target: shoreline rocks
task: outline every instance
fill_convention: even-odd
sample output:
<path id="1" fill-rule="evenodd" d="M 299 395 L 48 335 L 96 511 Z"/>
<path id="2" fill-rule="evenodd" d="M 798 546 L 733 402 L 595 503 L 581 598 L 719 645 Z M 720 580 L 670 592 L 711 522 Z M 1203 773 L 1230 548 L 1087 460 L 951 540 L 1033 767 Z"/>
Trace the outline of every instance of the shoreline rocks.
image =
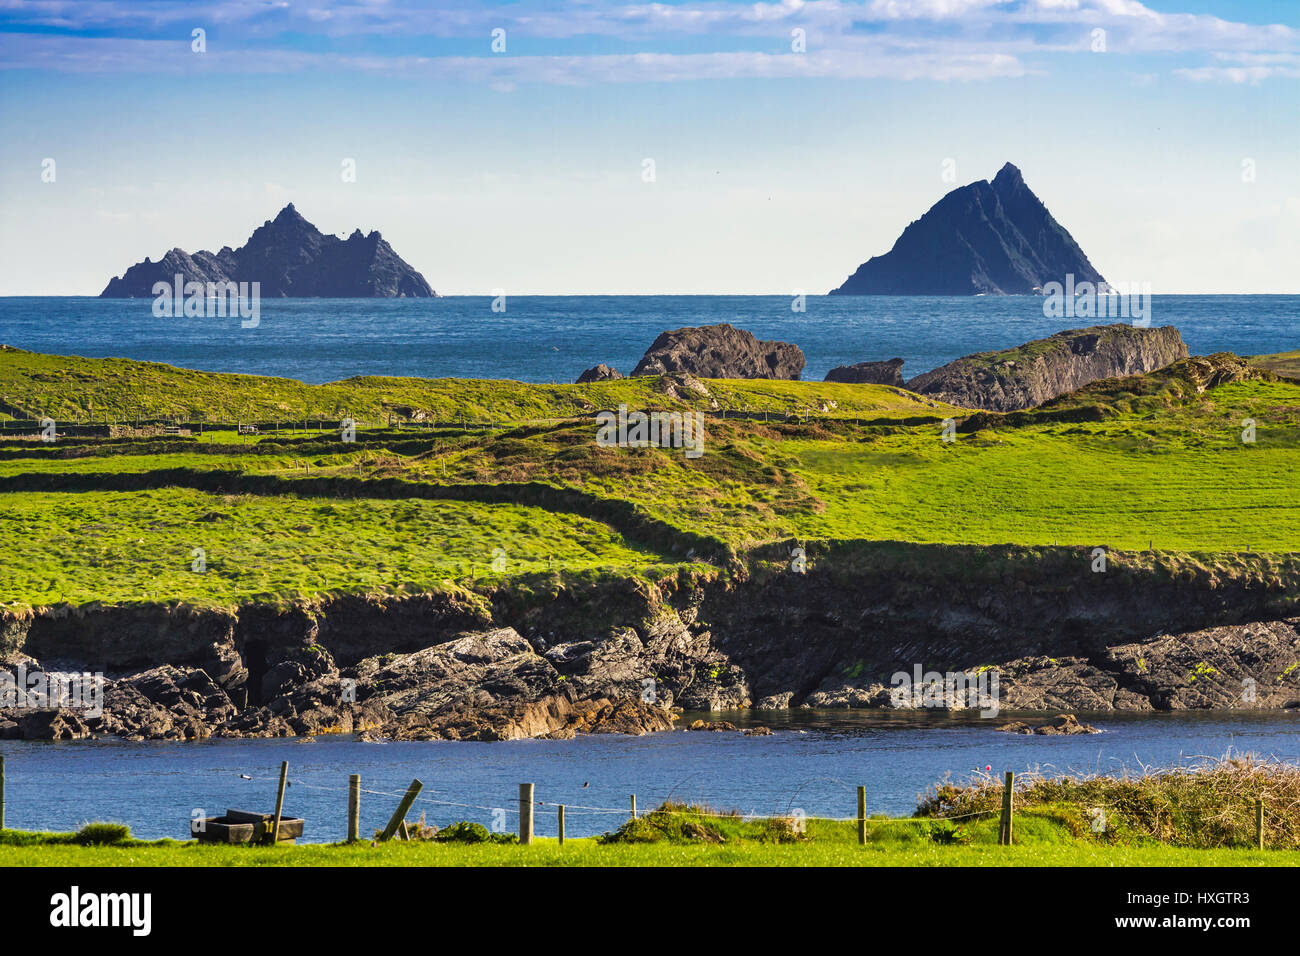
<path id="1" fill-rule="evenodd" d="M 891 691 L 898 671 L 973 675 L 1002 710 L 1024 713 L 1296 708 L 1300 702 L 1300 609 L 1294 601 L 1300 565 L 1274 557 L 1242 558 L 1236 572 L 1203 568 L 1157 554 L 1151 567 L 1117 562 L 1106 575 L 1086 574 L 1087 550 L 854 543 L 809 546 L 807 573 L 794 575 L 755 562 L 744 576 L 678 576 L 630 589 L 627 581 L 569 582 L 554 592 L 463 591 L 378 599 L 350 596 L 277 608 L 254 604 L 232 610 L 139 606 L 0 610 L 0 669 L 105 673 L 102 716 L 66 708 L 18 709 L 0 700 L 0 739 L 67 739 L 95 736 L 172 740 L 350 733 L 376 738 L 496 740 L 595 733 L 648 733 L 672 728 L 675 710 L 710 711 L 906 707 Z"/>
<path id="2" fill-rule="evenodd" d="M 839 366 L 830 370 L 823 381 L 856 384 L 876 384 L 903 388 L 905 383 L 900 371 L 905 361 L 899 357 L 885 361 L 868 361 L 846 366 Z"/>
<path id="3" fill-rule="evenodd" d="M 601 363 L 584 371 L 576 379 L 575 384 L 586 384 L 603 381 L 618 380 L 624 377 L 616 368 Z"/>
<path id="4" fill-rule="evenodd" d="M 682 328 L 662 333 L 651 345 L 631 373 L 632 377 L 684 373 L 701 378 L 726 379 L 772 379 L 799 380 L 805 365 L 804 353 L 798 346 L 783 342 L 758 340 L 751 332 L 724 324 Z"/>
<path id="5" fill-rule="evenodd" d="M 1023 721 L 1014 721 L 996 728 L 996 731 L 1021 735 L 1060 736 L 1081 735 L 1103 733 L 1099 729 L 1087 724 L 1080 723 L 1073 714 L 1060 714 L 1053 722 L 1033 725 Z"/>

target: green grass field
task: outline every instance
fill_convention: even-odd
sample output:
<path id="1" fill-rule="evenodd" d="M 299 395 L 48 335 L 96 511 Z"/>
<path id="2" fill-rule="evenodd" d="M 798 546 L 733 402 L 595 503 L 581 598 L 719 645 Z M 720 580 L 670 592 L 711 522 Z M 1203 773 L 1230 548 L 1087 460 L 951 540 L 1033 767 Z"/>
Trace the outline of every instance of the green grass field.
<path id="1" fill-rule="evenodd" d="M 519 506 L 410 500 L 402 501 L 213 495 L 172 488 L 137 492 L 19 493 L 4 495 L 0 519 L 0 561 L 5 569 L 5 597 L 33 604 L 127 603 L 142 600 L 179 598 L 193 604 L 232 606 L 244 601 L 321 597 L 341 589 L 388 593 L 428 591 L 451 580 L 542 573 L 560 567 L 573 574 L 606 569 L 637 573 L 667 562 L 661 555 L 631 547 L 609 526 L 582 517 Z M 196 572 L 194 549 L 203 549 L 204 569 Z"/>
<path id="2" fill-rule="evenodd" d="M 1295 552 L 1300 533 L 1300 383 L 1265 375 L 1207 388 L 1179 366 L 1145 377 L 1096 384 L 1030 413 L 974 416 L 892 388 L 800 382 L 706 381 L 718 407 L 759 415 L 758 419 L 707 419 L 704 455 L 690 460 L 678 449 L 597 447 L 592 410 L 624 401 L 635 407 L 688 408 L 652 378 L 579 386 L 470 381 L 367 378 L 316 386 L 280 379 L 191 372 L 148 363 L 58 357 L 0 350 L 0 394 L 4 401 L 66 421 L 134 416 L 222 419 L 259 417 L 274 430 L 250 436 L 209 427 L 194 437 L 117 438 L 64 436 L 51 446 L 0 428 L 0 563 L 8 570 L 0 602 L 32 604 L 175 599 L 220 604 L 354 591 L 394 591 L 491 574 L 641 573 L 685 560 L 686 547 L 650 546 L 633 525 L 649 522 L 744 549 L 788 538 L 1088 547 L 1216 554 Z M 498 421 L 491 427 L 362 428 L 349 444 L 334 430 L 287 430 L 282 422 L 351 414 L 385 422 L 420 409 L 445 421 Z M 300 497 L 283 485 L 260 494 L 214 495 L 195 489 L 196 475 L 215 472 L 283 480 L 348 478 Z M 566 489 L 624 508 L 622 519 L 536 505 L 535 485 Z M 499 489 L 495 504 L 392 499 L 397 495 L 446 497 L 439 489 L 463 485 Z M 384 479 L 406 483 L 368 498 L 364 482 Z M 191 551 L 207 551 L 207 575 L 190 572 Z M 942 440 L 942 418 L 963 419 L 953 442 Z M 507 558 L 504 572 L 491 570 L 499 547 Z M 79 482 L 55 492 L 53 479 Z"/>
<path id="3" fill-rule="evenodd" d="M 763 823 L 716 822 L 722 842 L 660 840 L 653 842 L 603 842 L 597 838 L 570 839 L 561 847 L 553 837 L 536 837 L 532 845 L 423 841 L 378 843 L 281 845 L 277 847 L 201 845 L 193 842 L 128 840 L 118 845 L 78 846 L 75 834 L 36 834 L 0 830 L 0 866 L 669 866 L 924 866 L 928 867 L 1067 866 L 1300 866 L 1300 852 L 1293 850 L 1257 850 L 1244 847 L 1199 848 L 1147 841 L 1114 841 L 1062 823 L 1060 812 L 1029 812 L 1017 815 L 1017 843 L 1009 848 L 997 845 L 997 820 L 991 817 L 954 829 L 951 824 L 923 819 L 873 818 L 868 821 L 866 845 L 858 845 L 855 823 L 809 820 L 804 835 L 792 838 L 785 830 L 775 839 Z M 641 818 L 641 831 L 654 815 Z"/>
<path id="4" fill-rule="evenodd" d="M 567 841 L 563 848 L 547 838 L 528 846 L 452 846 L 427 843 L 391 843 L 379 846 L 313 845 L 271 848 L 210 847 L 186 844 L 86 848 L 77 846 L 0 846 L 0 866 L 78 867 L 285 866 L 531 866 L 654 866 L 658 867 L 775 866 L 864 866 L 987 867 L 1010 866 L 1151 867 L 1192 866 L 1300 866 L 1300 855 L 1293 851 L 1260 851 L 1244 849 L 1207 850 L 1157 846 L 1116 847 L 1060 845 L 999 847 L 995 845 L 964 846 L 876 844 L 860 847 L 853 843 L 794 845 L 683 846 L 671 845 L 600 846 L 590 839 Z"/>

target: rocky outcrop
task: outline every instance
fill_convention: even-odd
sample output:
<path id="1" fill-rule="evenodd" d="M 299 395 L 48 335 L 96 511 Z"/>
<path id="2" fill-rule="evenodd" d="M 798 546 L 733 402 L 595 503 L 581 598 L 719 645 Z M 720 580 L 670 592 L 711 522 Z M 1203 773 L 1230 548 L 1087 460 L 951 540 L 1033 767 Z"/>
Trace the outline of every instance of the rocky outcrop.
<path id="1" fill-rule="evenodd" d="M 996 728 L 997 731 L 1022 735 L 1061 736 L 1084 735 L 1101 733 L 1104 732 L 1090 725 L 1082 723 L 1072 714 L 1061 714 L 1052 722 L 1041 724 L 1032 724 L 1022 721 L 1014 721 Z"/>
<path id="2" fill-rule="evenodd" d="M 885 361 L 863 362 L 852 365 L 833 368 L 825 376 L 825 381 L 858 384 L 874 384 L 892 386 L 901 388 L 905 384 L 900 370 L 905 361 L 899 357 Z"/>
<path id="3" fill-rule="evenodd" d="M 1157 370 L 1188 357 L 1188 350 L 1176 327 L 1138 328 L 1123 323 L 1064 331 L 1008 350 L 979 353 L 964 357 L 907 381 L 907 389 L 937 400 L 964 407 L 1004 412 L 1030 408 L 1101 379 L 1139 375 Z"/>
<path id="4" fill-rule="evenodd" d="M 586 384 L 596 382 L 621 379 L 624 377 L 618 370 L 603 363 L 597 365 L 582 372 L 576 380 L 575 384 Z"/>
<path id="5" fill-rule="evenodd" d="M 978 181 L 949 192 L 918 220 L 908 225 L 888 253 L 871 258 L 831 294 L 870 295 L 1038 294 L 1051 281 L 1064 283 L 1070 274 L 1076 282 L 1106 283 L 1065 228 L 1058 223 L 1029 188 L 1017 167 L 1007 162 L 992 181 Z"/>
<path id="6" fill-rule="evenodd" d="M 632 372 L 632 376 L 661 375 L 673 373 L 685 373 L 702 378 L 729 379 L 777 379 L 798 380 L 805 365 L 805 358 L 798 346 L 783 342 L 758 340 L 751 332 L 725 324 L 683 328 L 662 333 L 649 348 Z"/>
<path id="7" fill-rule="evenodd" d="M 358 228 L 345 240 L 323 233 L 301 216 L 290 202 L 276 217 L 255 230 L 245 245 L 235 250 L 225 246 L 217 253 L 202 251 L 191 254 L 175 247 L 156 262 L 147 259 L 128 268 L 122 276 L 110 280 L 100 297 L 154 298 L 154 284 L 161 282 L 172 288 L 177 274 L 186 283 L 225 283 L 259 282 L 261 297 L 431 297 L 436 294 L 423 277 L 397 254 L 377 230 L 364 235 Z"/>
<path id="8" fill-rule="evenodd" d="M 353 598 L 279 608 L 251 605 L 235 609 L 100 608 L 74 615 L 0 608 L 0 643 L 6 669 L 105 671 L 103 712 L 6 706 L 0 683 L 0 738 L 61 739 L 114 735 L 137 740 L 354 733 L 368 738 L 494 740 L 607 732 L 642 733 L 671 728 L 673 710 L 718 712 L 749 708 L 978 706 L 982 703 L 896 693 L 900 677 L 965 674 L 994 694 L 997 712 L 1300 708 L 1300 558 L 1235 555 L 1217 567 L 1174 556 L 1111 552 L 1105 573 L 1092 572 L 1091 549 L 806 542 L 806 573 L 790 570 L 787 547 L 758 549 L 735 574 L 687 573 L 652 584 L 614 579 L 482 594 L 461 590 L 380 600 Z"/>

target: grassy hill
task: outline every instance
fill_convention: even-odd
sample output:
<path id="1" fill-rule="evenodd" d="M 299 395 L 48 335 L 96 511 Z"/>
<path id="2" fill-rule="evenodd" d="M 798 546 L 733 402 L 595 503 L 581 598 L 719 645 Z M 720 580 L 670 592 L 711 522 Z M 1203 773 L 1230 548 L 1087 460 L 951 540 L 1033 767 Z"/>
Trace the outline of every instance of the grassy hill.
<path id="1" fill-rule="evenodd" d="M 782 539 L 883 539 L 928 543 L 1075 545 L 1210 553 L 1291 552 L 1300 536 L 1300 384 L 1257 370 L 1230 356 L 1190 360 L 1149 376 L 1101 382 L 1030 412 L 1001 415 L 963 411 L 883 386 L 790 382 L 706 381 L 700 394 L 654 377 L 578 387 L 485 381 L 362 378 L 317 387 L 283 379 L 198 373 L 149 363 L 50 356 L 0 350 L 0 394 L 11 407 L 51 414 L 60 422 L 117 416 L 219 422 L 255 418 L 281 427 L 249 436 L 209 424 L 201 435 L 113 438 L 67 434 L 51 445 L 36 441 L 31 427 L 0 429 L 0 559 L 7 571 L 0 602 L 35 604 L 174 599 L 224 603 L 349 590 L 402 590 L 490 574 L 651 574 L 719 548 L 740 550 Z M 693 460 L 673 449 L 597 447 L 593 411 L 623 402 L 634 408 L 700 408 L 708 412 L 704 455 Z M 407 427 L 362 427 L 353 443 L 327 425 L 289 428 L 284 421 L 341 417 L 341 412 Z M 201 546 L 209 556 L 205 575 L 190 573 L 191 551 Z M 940 431 L 945 416 L 962 420 L 949 442 Z M 417 410 L 442 421 L 438 428 L 411 421 Z"/>

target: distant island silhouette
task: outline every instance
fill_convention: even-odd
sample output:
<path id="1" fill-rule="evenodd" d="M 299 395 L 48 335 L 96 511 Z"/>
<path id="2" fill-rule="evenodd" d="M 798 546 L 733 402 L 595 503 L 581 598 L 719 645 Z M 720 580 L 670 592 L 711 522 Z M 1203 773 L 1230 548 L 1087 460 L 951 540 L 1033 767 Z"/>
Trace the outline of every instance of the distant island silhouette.
<path id="1" fill-rule="evenodd" d="M 345 240 L 322 233 L 290 204 L 256 230 L 239 250 L 226 246 L 216 253 L 201 251 L 191 254 L 175 247 L 156 262 L 146 258 L 110 281 L 100 296 L 107 298 L 153 298 L 155 283 L 172 284 L 178 274 L 185 283 L 259 282 L 262 297 L 349 298 L 382 297 L 432 297 L 437 295 L 423 276 L 400 257 L 377 230 L 364 235 L 358 228 Z"/>
<path id="2" fill-rule="evenodd" d="M 980 180 L 949 192 L 902 233 L 888 253 L 869 259 L 830 295 L 935 295 L 1036 294 L 1050 281 L 1064 282 L 1067 274 L 1102 287 L 1107 284 L 1066 229 L 1058 223 L 1025 182 L 1019 169 L 1008 161 L 991 181 Z"/>

